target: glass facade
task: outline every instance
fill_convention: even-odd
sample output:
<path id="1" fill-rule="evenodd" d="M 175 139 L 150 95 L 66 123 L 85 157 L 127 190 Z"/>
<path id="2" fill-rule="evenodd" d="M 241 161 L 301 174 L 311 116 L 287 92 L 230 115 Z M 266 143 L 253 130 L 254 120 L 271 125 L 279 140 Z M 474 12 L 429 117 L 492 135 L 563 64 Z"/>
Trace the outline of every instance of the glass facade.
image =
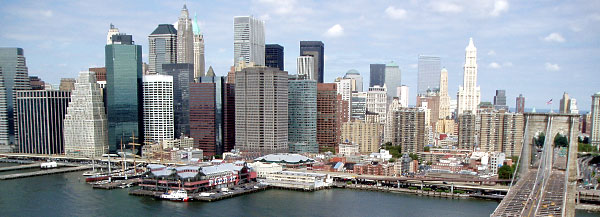
<path id="1" fill-rule="evenodd" d="M 109 148 L 112 153 L 120 148 L 121 140 L 123 144 L 129 144 L 132 140 L 132 134 L 137 137 L 135 143 L 142 143 L 143 138 L 142 87 L 142 49 L 140 45 L 128 44 L 111 44 L 105 46 L 105 61 L 107 72 L 107 83 L 106 87 L 107 99 L 108 136 Z"/>
<path id="2" fill-rule="evenodd" d="M 307 152 L 314 153 L 318 153 L 317 134 L 317 82 L 313 80 L 303 80 L 289 79 L 288 99 L 288 144 L 291 153 L 303 153 Z"/>
<path id="3" fill-rule="evenodd" d="M 189 111 L 190 83 L 194 82 L 194 64 L 180 63 L 178 64 L 162 64 L 163 74 L 174 76 L 173 77 L 173 94 L 174 116 L 175 137 L 178 137 L 182 134 L 189 136 L 190 134 L 190 116 Z"/>
<path id="4" fill-rule="evenodd" d="M 392 62 L 386 64 L 385 69 L 385 82 L 384 82 L 387 88 L 387 96 L 390 101 L 394 97 L 399 97 L 395 94 L 397 94 L 397 88 L 401 86 L 401 71 L 399 67 L 396 63 Z"/>
<path id="5" fill-rule="evenodd" d="M 265 64 L 268 68 L 269 67 L 277 68 L 283 71 L 284 69 L 284 47 L 278 44 L 267 44 L 265 47 Z"/>
<path id="6" fill-rule="evenodd" d="M 441 64 L 440 57 L 432 56 L 419 55 L 418 62 L 418 82 L 417 95 L 424 95 L 428 90 L 434 92 L 438 92 L 440 87 L 441 69 Z"/>
<path id="7" fill-rule="evenodd" d="M 17 129 L 14 111 L 16 106 L 16 92 L 20 90 L 29 90 L 30 86 L 28 74 L 28 69 L 26 65 L 26 60 L 24 56 L 24 50 L 21 48 L 0 48 L 0 66 L 3 79 L 3 84 L 5 91 L 4 95 L 5 99 L 5 104 L 0 105 L 0 144 L 5 144 L 5 145 L 18 143 L 15 139 L 15 135 L 18 131 Z"/>
<path id="8" fill-rule="evenodd" d="M 385 81 L 385 64 L 370 64 L 370 76 L 369 87 L 372 87 L 376 85 L 381 86 L 383 86 Z"/>
<path id="9" fill-rule="evenodd" d="M 203 150 L 205 156 L 221 155 L 224 151 L 230 151 L 233 145 L 229 144 L 225 145 L 227 134 L 232 133 L 233 124 L 228 122 L 233 120 L 229 118 L 230 114 L 228 114 L 231 110 L 226 106 L 232 101 L 228 92 L 229 89 L 225 77 L 219 76 L 212 77 L 207 76 L 205 77 L 199 77 L 197 83 L 190 83 L 190 137 L 194 138 L 195 147 Z"/>
<path id="10" fill-rule="evenodd" d="M 313 72 L 317 75 L 317 79 L 318 83 L 323 83 L 324 79 L 324 45 L 322 41 L 300 41 L 300 56 L 310 56 L 314 57 L 314 70 Z"/>

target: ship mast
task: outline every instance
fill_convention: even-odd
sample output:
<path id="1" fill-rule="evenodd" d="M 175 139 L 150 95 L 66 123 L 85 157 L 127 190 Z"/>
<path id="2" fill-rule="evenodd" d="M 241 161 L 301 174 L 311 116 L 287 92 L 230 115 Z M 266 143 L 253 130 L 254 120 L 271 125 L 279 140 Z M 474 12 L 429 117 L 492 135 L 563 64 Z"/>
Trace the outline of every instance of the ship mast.
<path id="1" fill-rule="evenodd" d="M 132 148 L 133 163 L 134 171 L 134 175 L 137 174 L 137 167 L 135 159 L 136 157 L 136 146 L 140 146 L 142 145 L 135 142 L 137 138 L 136 136 L 135 138 L 135 134 L 132 130 L 132 136 L 130 137 L 132 140 L 132 142 L 128 144 L 132 146 L 131 148 Z"/>

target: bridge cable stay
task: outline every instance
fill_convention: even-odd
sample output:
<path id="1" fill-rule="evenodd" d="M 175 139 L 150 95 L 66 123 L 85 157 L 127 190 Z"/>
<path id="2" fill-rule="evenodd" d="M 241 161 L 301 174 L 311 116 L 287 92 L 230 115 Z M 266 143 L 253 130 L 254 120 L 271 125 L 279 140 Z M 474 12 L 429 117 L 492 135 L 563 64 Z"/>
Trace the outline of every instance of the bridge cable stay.
<path id="1" fill-rule="evenodd" d="M 522 139 L 522 145 L 520 154 L 518 159 L 517 160 L 515 168 L 516 168 L 513 172 L 513 177 L 512 175 L 511 180 L 507 194 L 508 195 L 513 185 L 515 178 L 517 175 L 517 171 L 519 170 L 520 166 L 520 162 L 522 158 L 524 152 L 523 149 L 527 146 L 526 141 L 525 141 L 528 135 L 528 129 L 529 123 L 527 115 L 525 118 L 525 131 L 524 135 Z"/>
<path id="2" fill-rule="evenodd" d="M 544 144 L 542 157 L 543 162 L 539 164 L 539 165 L 543 172 L 542 173 L 541 189 L 540 190 L 541 194 L 538 200 L 534 214 L 538 213 L 539 208 L 541 205 L 542 199 L 545 194 L 545 188 L 550 178 L 552 170 L 552 162 L 553 154 L 551 153 L 553 148 L 552 147 L 553 143 L 552 134 L 552 116 L 548 116 L 548 123 L 547 136 L 545 136 L 545 140 Z M 545 165 L 542 169 L 542 163 Z M 537 170 L 540 172 L 540 169 Z M 548 168 L 549 165 L 549 170 Z"/>
<path id="3" fill-rule="evenodd" d="M 568 198 L 569 179 L 569 172 L 570 166 L 568 161 L 573 160 L 569 158 L 571 157 L 569 153 L 573 150 L 571 150 L 571 143 L 574 139 L 574 130 L 573 129 L 575 125 L 575 119 L 570 117 L 571 121 L 571 125 L 569 127 L 570 134 L 568 140 L 569 138 L 569 142 L 567 150 L 567 155 L 566 153 L 567 158 L 565 174 L 565 185 L 563 199 L 563 203 L 562 208 L 563 206 L 562 212 L 562 216 L 566 216 L 566 209 Z M 577 159 L 574 160 L 577 161 Z"/>
<path id="4" fill-rule="evenodd" d="M 521 212 L 521 216 L 525 216 L 523 212 L 527 210 L 527 204 L 529 204 L 529 200 L 530 202 L 532 197 L 533 199 L 534 193 L 540 192 L 535 190 L 538 186 L 539 181 L 540 179 L 540 175 L 543 176 L 543 173 L 539 172 L 542 170 L 542 164 L 544 164 L 545 155 L 547 152 L 543 150 L 547 147 L 547 144 L 548 136 L 545 136 L 544 144 L 543 145 L 542 154 L 539 159 L 538 169 L 537 169 L 533 187 L 532 190 L 528 196 L 528 198 L 527 202 L 523 208 Z M 551 122 L 549 118 L 547 125 L 546 133 L 548 133 L 551 125 Z M 533 208 L 533 205 L 530 207 Z M 531 214 L 529 213 L 528 217 Z"/>

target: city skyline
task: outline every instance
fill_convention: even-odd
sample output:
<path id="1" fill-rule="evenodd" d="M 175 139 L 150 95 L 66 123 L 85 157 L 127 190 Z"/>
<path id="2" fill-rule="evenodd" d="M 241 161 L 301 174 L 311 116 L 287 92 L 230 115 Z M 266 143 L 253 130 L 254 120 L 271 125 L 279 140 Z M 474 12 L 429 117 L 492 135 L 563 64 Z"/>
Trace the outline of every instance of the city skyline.
<path id="1" fill-rule="evenodd" d="M 600 81 L 590 78 L 600 66 L 594 59 L 600 48 L 593 45 L 598 43 L 600 31 L 592 27 L 600 22 L 599 5 L 585 1 L 578 2 L 550 3 L 541 2 L 525 3 L 510 1 L 483 1 L 476 5 L 460 1 L 384 3 L 370 4 L 364 0 L 342 5 L 338 2 L 326 3 L 260 0 L 256 1 L 235 3 L 186 2 L 190 14 L 197 14 L 206 42 L 206 66 L 214 66 L 217 75 L 225 75 L 233 61 L 231 57 L 233 50 L 233 17 L 251 15 L 265 21 L 266 43 L 280 43 L 287 51 L 285 71 L 295 74 L 295 60 L 300 40 L 321 40 L 327 47 L 325 54 L 325 82 L 330 82 L 350 69 L 357 69 L 368 83 L 369 64 L 393 61 L 398 63 L 402 72 L 403 83 L 414 90 L 417 85 L 417 57 L 421 54 L 441 56 L 442 67 L 448 68 L 449 95 L 454 96 L 462 80 L 463 50 L 468 38 L 472 37 L 478 48 L 479 77 L 477 82 L 481 89 L 481 101 L 492 101 L 496 89 L 506 89 L 508 105 L 512 108 L 514 99 L 521 93 L 527 98 L 526 108 L 550 109 L 545 103 L 551 98 L 557 102 L 564 91 L 577 100 L 580 110 L 589 112 L 593 89 Z M 24 48 L 30 75 L 37 75 L 44 81 L 55 84 L 63 77 L 75 78 L 78 72 L 93 66 L 103 66 L 103 42 L 111 22 L 122 32 L 132 34 L 137 45 L 142 45 L 144 62 L 148 62 L 147 38 L 158 23 L 172 24 L 176 22 L 184 2 L 152 3 L 128 2 L 121 8 L 113 8 L 111 3 L 65 3 L 58 7 L 49 2 L 33 2 L 24 4 L 9 2 L 0 8 L 2 21 L 6 29 L 0 36 L 0 46 Z M 411 91 L 411 98 L 415 99 L 416 91 Z M 214 6 L 214 10 L 200 10 Z M 572 19 L 561 19 L 568 15 Z"/>

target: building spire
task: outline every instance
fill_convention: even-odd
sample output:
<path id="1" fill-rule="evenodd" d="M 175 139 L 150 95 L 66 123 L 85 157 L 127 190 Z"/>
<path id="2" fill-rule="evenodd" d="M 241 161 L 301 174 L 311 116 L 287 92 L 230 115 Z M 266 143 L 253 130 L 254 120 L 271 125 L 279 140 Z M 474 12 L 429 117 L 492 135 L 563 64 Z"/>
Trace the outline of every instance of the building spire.
<path id="1" fill-rule="evenodd" d="M 193 34 L 195 35 L 199 35 L 201 34 L 199 26 L 197 20 L 197 16 L 195 12 L 193 20 L 192 25 Z"/>

